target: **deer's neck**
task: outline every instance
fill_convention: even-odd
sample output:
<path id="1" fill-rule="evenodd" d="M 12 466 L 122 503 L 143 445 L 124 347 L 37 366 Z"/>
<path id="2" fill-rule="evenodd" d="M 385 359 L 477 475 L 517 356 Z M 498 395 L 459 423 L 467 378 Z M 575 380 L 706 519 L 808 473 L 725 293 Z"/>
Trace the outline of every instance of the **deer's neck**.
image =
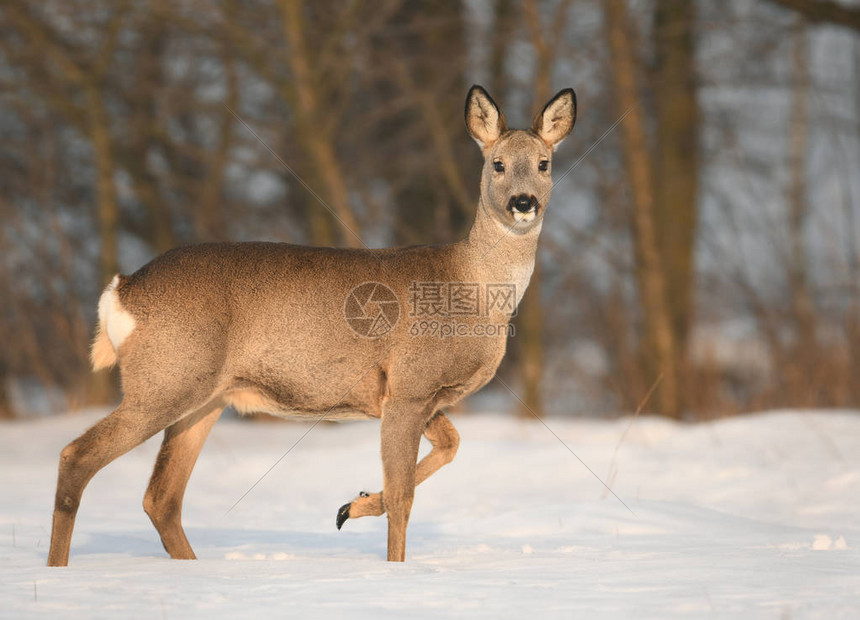
<path id="1" fill-rule="evenodd" d="M 470 271 L 482 282 L 511 283 L 515 285 L 518 304 L 525 292 L 534 269 L 538 239 L 542 222 L 538 222 L 529 232 L 522 233 L 511 229 L 492 217 L 481 198 L 479 202 L 474 223 L 467 237 L 463 242 L 465 248 Z"/>

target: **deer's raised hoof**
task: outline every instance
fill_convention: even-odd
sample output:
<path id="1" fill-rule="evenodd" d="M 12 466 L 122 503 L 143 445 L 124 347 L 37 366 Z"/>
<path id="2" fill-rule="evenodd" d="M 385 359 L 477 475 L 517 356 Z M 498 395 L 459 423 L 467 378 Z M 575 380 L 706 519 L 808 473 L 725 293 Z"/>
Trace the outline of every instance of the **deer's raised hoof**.
<path id="1" fill-rule="evenodd" d="M 351 517 L 351 509 L 352 505 L 356 500 L 360 500 L 362 498 L 369 498 L 370 494 L 365 491 L 361 491 L 358 496 L 352 501 L 342 506 L 338 511 L 336 522 L 338 530 L 340 530 L 344 522 Z M 369 514 L 383 514 L 380 512 L 368 512 L 362 508 L 356 516 L 358 517 L 365 516 Z"/>
<path id="2" fill-rule="evenodd" d="M 350 502 L 340 507 L 337 514 L 336 523 L 337 529 L 340 530 L 345 522 L 349 519 L 350 515 L 350 508 L 352 504 Z"/>

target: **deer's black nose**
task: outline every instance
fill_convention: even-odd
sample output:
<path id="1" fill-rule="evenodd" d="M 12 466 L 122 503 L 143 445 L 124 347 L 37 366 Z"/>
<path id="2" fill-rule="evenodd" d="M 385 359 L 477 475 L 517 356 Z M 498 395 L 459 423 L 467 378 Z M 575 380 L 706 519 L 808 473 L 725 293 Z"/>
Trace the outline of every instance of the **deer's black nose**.
<path id="1" fill-rule="evenodd" d="M 514 208 L 521 212 L 526 212 L 531 211 L 537 200 L 533 196 L 529 196 L 522 194 L 514 199 Z"/>

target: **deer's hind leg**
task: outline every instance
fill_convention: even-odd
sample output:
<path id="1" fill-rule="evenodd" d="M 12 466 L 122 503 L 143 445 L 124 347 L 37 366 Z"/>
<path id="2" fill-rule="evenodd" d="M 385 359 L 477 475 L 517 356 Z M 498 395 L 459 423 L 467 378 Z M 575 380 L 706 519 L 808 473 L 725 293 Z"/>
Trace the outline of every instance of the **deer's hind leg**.
<path id="1" fill-rule="evenodd" d="M 418 463 L 415 473 L 415 486 L 421 483 L 443 466 L 451 462 L 455 456 L 459 445 L 459 435 L 449 418 L 440 410 L 430 420 L 424 430 L 424 436 L 432 443 L 432 450 Z M 339 530 L 347 519 L 368 516 L 381 516 L 385 511 L 382 492 L 372 493 L 361 492 L 357 497 L 339 509 L 336 523 Z"/>
<path id="2" fill-rule="evenodd" d="M 171 423 L 183 416 L 190 408 L 179 402 L 164 402 L 159 405 L 142 403 L 138 400 L 126 397 L 115 411 L 98 422 L 61 451 L 51 537 L 48 566 L 67 566 L 71 541 L 76 515 L 84 489 L 93 476 L 107 464 L 151 437 Z"/>
<path id="3" fill-rule="evenodd" d="M 210 404 L 166 428 L 163 440 L 143 502 L 144 509 L 158 532 L 165 549 L 172 559 L 197 559 L 185 535 L 181 522 L 182 503 L 187 483 L 200 452 L 212 428 L 219 418 L 224 408 L 222 403 Z"/>

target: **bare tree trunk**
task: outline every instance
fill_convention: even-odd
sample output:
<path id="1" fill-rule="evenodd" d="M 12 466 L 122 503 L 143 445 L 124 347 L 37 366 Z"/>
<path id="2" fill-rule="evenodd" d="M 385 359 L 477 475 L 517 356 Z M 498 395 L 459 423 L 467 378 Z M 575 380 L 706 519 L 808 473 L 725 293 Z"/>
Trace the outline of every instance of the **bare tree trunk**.
<path id="1" fill-rule="evenodd" d="M 554 41 L 548 41 L 545 32 L 540 13 L 540 7 L 537 0 L 527 0 L 523 6 L 524 14 L 535 52 L 535 65 L 533 90 L 534 96 L 533 102 L 539 105 L 544 105 L 549 98 L 551 88 L 550 83 L 553 60 L 555 55 Z"/>
<path id="2" fill-rule="evenodd" d="M 495 4 L 495 14 L 490 43 L 490 55 L 489 80 L 488 87 L 490 92 L 499 100 L 505 100 L 508 88 L 508 73 L 506 65 L 507 53 L 510 48 L 512 30 L 514 23 L 513 7 L 511 0 L 498 0 Z"/>
<path id="3" fill-rule="evenodd" d="M 535 260 L 535 264 L 529 287 L 519 307 L 518 338 L 521 371 L 524 385 L 523 406 L 519 412 L 521 416 L 529 416 L 531 412 L 538 415 L 543 414 L 543 403 L 541 385 L 545 364 L 544 327 L 544 310 L 542 300 L 542 272 L 539 254 Z M 537 110 L 546 103 L 551 95 L 551 74 L 556 54 L 566 21 L 568 2 L 559 3 L 552 28 L 543 28 L 539 4 L 534 0 L 529 0 L 523 8 L 536 55 L 533 90 L 534 96 L 532 108 Z"/>
<path id="4" fill-rule="evenodd" d="M 101 277 L 104 285 L 118 272 L 118 253 L 117 242 L 118 208 L 116 190 L 113 177 L 114 171 L 114 163 L 110 140 L 110 133 L 102 99 L 97 87 L 91 86 L 88 90 L 88 99 L 90 119 L 90 136 L 96 167 L 96 188 L 98 219 L 101 244 Z"/>
<path id="5" fill-rule="evenodd" d="M 611 56 L 612 70 L 620 113 L 628 113 L 622 126 L 623 144 L 633 202 L 633 229 L 637 258 L 637 280 L 645 318 L 649 362 L 654 361 L 656 373 L 663 373 L 663 380 L 658 388 L 657 401 L 662 414 L 677 418 L 681 416 L 676 348 L 666 293 L 667 289 L 658 249 L 655 219 L 653 171 L 646 141 L 643 113 L 639 104 L 633 51 L 630 46 L 626 0 L 605 0 L 606 19 Z"/>
<path id="6" fill-rule="evenodd" d="M 147 15 L 141 26 L 141 42 L 137 52 L 135 64 L 136 78 L 132 102 L 132 113 L 129 119 L 130 140 L 118 147 L 121 164 L 131 177 L 135 194 L 150 215 L 151 229 L 149 236 L 153 246 L 159 254 L 176 246 L 169 204 L 159 196 L 157 180 L 150 170 L 147 154 L 156 130 L 158 108 L 156 101 L 164 80 L 162 73 L 163 57 L 167 37 L 164 14 L 164 0 L 155 0 L 153 6 L 152 13 Z"/>
<path id="7" fill-rule="evenodd" d="M 0 355 L 0 419 L 10 419 L 14 417 L 14 413 L 9 402 L 7 387 L 7 381 L 10 375 L 9 360 L 14 354 L 9 349 L 17 348 L 19 339 L 17 334 L 13 335 L 12 317 L 14 313 L 14 304 L 18 301 L 12 294 L 8 265 L 5 260 L 0 262 L 0 291 L 5 292 L 8 296 L 0 310 L 0 341 L 7 343 Z M 0 200 L 0 217 L 4 220 L 5 228 L 9 226 L 8 214 L 3 200 Z M 8 229 L 0 233 L 0 242 L 9 233 Z"/>
<path id="8" fill-rule="evenodd" d="M 857 216 L 851 197 L 847 191 L 843 193 L 843 206 L 848 252 L 848 268 L 849 280 L 852 284 L 850 295 L 850 309 L 846 322 L 846 330 L 848 338 L 849 364 L 849 372 L 852 377 L 860 376 L 860 248 L 857 243 Z M 860 83 L 860 40 L 855 38 L 852 45 L 852 54 L 854 70 L 853 77 L 856 83 Z M 860 401 L 860 381 L 851 381 L 850 402 L 855 408 Z M 855 93 L 853 104 L 855 118 L 860 117 L 860 93 Z M 846 178 L 852 174 L 851 169 L 846 166 Z M 860 137 L 860 130 L 855 129 L 855 133 Z"/>
<path id="9" fill-rule="evenodd" d="M 219 137 L 217 145 L 209 159 L 206 179 L 202 182 L 195 214 L 195 225 L 197 236 L 202 239 L 221 238 L 225 232 L 223 223 L 219 214 L 219 201 L 230 151 L 233 141 L 233 116 L 226 108 L 222 113 L 219 125 Z M 227 93 L 225 103 L 230 110 L 237 110 L 239 101 L 237 73 L 228 47 L 223 51 L 221 59 L 226 79 Z M 322 208 L 319 204 L 311 208 Z M 328 237 L 326 245 L 332 242 Z"/>
<path id="10" fill-rule="evenodd" d="M 295 85 L 296 99 L 294 108 L 296 131 L 321 186 L 314 190 L 324 197 L 340 222 L 339 230 L 342 243 L 349 247 L 362 247 L 359 225 L 349 205 L 348 190 L 328 131 L 319 113 L 315 79 L 312 70 L 304 37 L 305 29 L 303 0 L 280 0 L 280 4 L 285 33 L 288 39 L 289 60 Z"/>
<path id="11" fill-rule="evenodd" d="M 790 249 L 788 268 L 796 336 L 790 369 L 796 375 L 789 379 L 801 400 L 800 405 L 813 405 L 807 395 L 801 396 L 810 378 L 808 372 L 814 368 L 815 346 L 815 324 L 813 303 L 807 273 L 807 245 L 804 238 L 808 211 L 806 172 L 809 125 L 809 92 L 810 88 L 809 51 L 805 20 L 798 18 L 793 29 L 793 50 L 792 57 L 794 86 L 792 96 L 792 101 L 789 142 L 789 171 L 790 177 L 787 200 L 789 212 L 787 217 Z"/>
<path id="12" fill-rule="evenodd" d="M 114 165 L 110 139 L 110 131 L 100 89 L 100 82 L 110 61 L 123 12 L 117 12 L 110 23 L 100 53 L 92 59 L 90 70 L 86 71 L 77 64 L 67 48 L 59 44 L 56 37 L 44 24 L 37 21 L 23 5 L 14 3 L 5 9 L 11 19 L 34 45 L 38 45 L 60 68 L 65 84 L 85 91 L 87 103 L 86 130 L 92 145 L 96 167 L 96 191 L 100 236 L 102 244 L 101 276 L 105 284 L 117 271 L 117 253 L 116 230 L 118 221 L 116 192 L 113 180 Z"/>
<path id="13" fill-rule="evenodd" d="M 416 84 L 407 66 L 401 62 L 396 62 L 395 69 L 405 92 L 414 94 L 431 141 L 441 174 L 455 203 L 462 212 L 465 219 L 474 210 L 474 202 L 462 176 L 461 167 L 450 132 L 450 127 L 440 112 L 438 106 L 437 93 L 427 89 L 427 85 Z"/>
<path id="14" fill-rule="evenodd" d="M 465 9 L 462 3 L 418 0 L 399 6 L 392 16 L 391 26 L 399 34 L 378 43 L 383 52 L 382 58 L 391 55 L 391 60 L 384 60 L 396 82 L 382 81 L 380 85 L 383 89 L 395 87 L 391 91 L 374 93 L 373 97 L 383 103 L 390 97 L 404 97 L 414 108 L 429 149 L 427 155 L 432 154 L 432 164 L 426 167 L 431 174 L 424 172 L 391 180 L 396 187 L 392 200 L 398 219 L 398 241 L 406 243 L 425 243 L 440 239 L 452 240 L 465 233 L 472 220 L 475 201 L 474 187 L 464 180 L 469 178 L 469 167 L 463 168 L 469 146 L 462 138 L 462 115 L 456 107 L 439 106 L 440 98 L 450 93 L 460 93 L 467 86 L 461 60 L 466 54 L 466 36 Z M 406 130 L 405 120 L 392 118 L 388 130 L 400 132 Z M 415 204 L 425 204 L 433 207 L 417 210 Z"/>
<path id="15" fill-rule="evenodd" d="M 794 28 L 793 37 L 794 41 L 792 60 L 795 85 L 793 91 L 789 148 L 790 185 L 788 198 L 789 206 L 789 215 L 788 219 L 790 239 L 791 255 L 790 275 L 793 302 L 801 338 L 808 345 L 813 338 L 813 322 L 812 297 L 809 291 L 807 271 L 807 248 L 804 237 L 808 210 L 806 171 L 809 124 L 809 92 L 810 88 L 809 55 L 808 39 L 804 20 L 799 19 Z"/>
<path id="16" fill-rule="evenodd" d="M 693 35 L 695 3 L 687 0 L 658 0 L 655 17 L 656 82 L 655 95 L 657 127 L 655 149 L 655 214 L 662 269 L 665 273 L 667 300 L 675 342 L 680 381 L 686 367 L 688 335 L 692 324 L 695 271 L 694 256 L 697 222 L 697 202 L 699 174 L 698 113 Z"/>
<path id="17" fill-rule="evenodd" d="M 114 163 L 107 117 L 101 95 L 95 85 L 91 85 L 88 90 L 88 97 L 90 121 L 90 135 L 96 167 L 96 188 L 99 230 L 101 242 L 101 277 L 103 286 L 119 271 L 118 260 L 117 230 L 118 226 L 118 206 L 116 190 L 113 177 L 114 173 Z M 104 372 L 89 375 L 90 381 L 87 391 L 87 400 L 94 404 L 102 404 L 114 401 L 116 394 L 115 385 L 109 373 Z"/>
<path id="18" fill-rule="evenodd" d="M 536 257 L 534 270 L 529 287 L 519 307 L 518 335 L 520 354 L 520 367 L 523 383 L 523 405 L 518 413 L 524 417 L 531 416 L 530 412 L 541 416 L 543 412 L 543 404 L 541 382 L 544 372 L 545 353 L 543 328 L 544 311 L 541 295 L 541 275 L 540 260 Z"/>
<path id="19" fill-rule="evenodd" d="M 0 419 L 4 419 L 7 420 L 15 418 L 15 413 L 9 401 L 6 385 L 7 377 L 5 372 L 0 372 Z"/>

